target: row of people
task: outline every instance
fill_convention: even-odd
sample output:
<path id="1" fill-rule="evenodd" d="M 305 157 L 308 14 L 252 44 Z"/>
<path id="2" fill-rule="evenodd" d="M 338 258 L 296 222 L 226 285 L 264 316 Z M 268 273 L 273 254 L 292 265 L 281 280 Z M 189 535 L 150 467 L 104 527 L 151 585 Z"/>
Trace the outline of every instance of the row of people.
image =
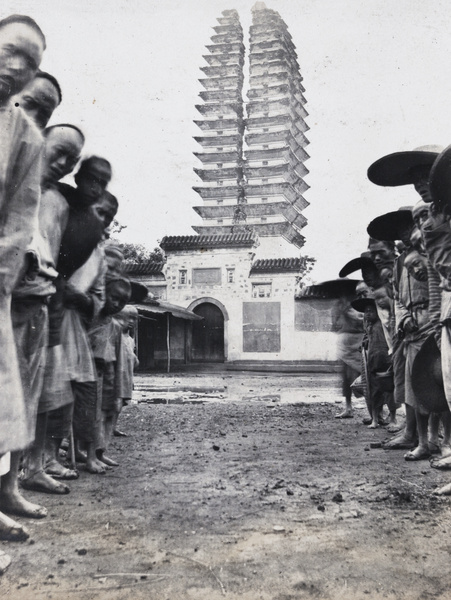
<path id="1" fill-rule="evenodd" d="M 383 423 L 382 410 L 386 405 L 390 415 L 389 431 L 396 434 L 382 444 L 385 449 L 406 449 L 405 460 L 412 461 L 429 459 L 432 467 L 440 469 L 451 469 L 451 374 L 449 325 L 451 316 L 450 302 L 451 260 L 451 150 L 434 147 L 424 147 L 411 151 L 394 153 L 383 157 L 370 166 L 367 177 L 376 185 L 393 187 L 411 185 L 419 196 L 415 204 L 380 216 L 369 223 L 367 230 L 370 237 L 367 251 L 346 264 L 340 272 L 340 278 L 360 270 L 362 279 L 356 290 L 359 298 L 346 297 L 344 310 L 353 317 L 357 335 L 361 338 L 359 356 L 356 352 L 356 342 L 353 347 L 354 370 L 348 379 L 345 410 L 336 418 L 352 418 L 351 378 L 361 373 L 354 388 L 358 390 L 362 385 L 369 412 L 368 425 L 374 428 Z M 401 428 L 397 425 L 396 410 L 405 405 L 405 425 Z M 440 494 L 451 494 L 451 483 L 439 490 Z M 363 315 L 363 327 L 354 310 Z M 342 352 L 342 361 L 347 355 Z"/>
<path id="2" fill-rule="evenodd" d="M 66 495 L 70 488 L 60 480 L 78 477 L 74 463 L 71 470 L 59 462 L 59 448 L 63 438 L 69 438 L 90 473 L 104 473 L 108 464 L 117 464 L 105 455 L 110 436 L 124 401 L 131 396 L 133 366 L 135 359 L 130 331 L 137 316 L 136 308 L 126 306 L 131 296 L 131 283 L 122 273 L 123 256 L 117 247 L 108 245 L 108 229 L 118 210 L 118 200 L 106 190 L 112 177 L 112 167 L 107 159 L 92 156 L 82 161 L 74 177 L 76 188 L 60 181 L 73 172 L 80 159 L 85 141 L 84 133 L 74 124 L 47 125 L 62 100 L 61 88 L 53 76 L 38 69 L 47 43 L 43 32 L 32 18 L 22 15 L 13 15 L 0 21 L 0 338 L 3 351 L 0 358 L 0 539 L 14 541 L 27 540 L 29 531 L 9 515 L 40 519 L 47 515 L 46 508 L 26 500 L 21 489 Z M 0 555 L 0 573 L 8 566 L 10 559 L 4 553 Z"/>

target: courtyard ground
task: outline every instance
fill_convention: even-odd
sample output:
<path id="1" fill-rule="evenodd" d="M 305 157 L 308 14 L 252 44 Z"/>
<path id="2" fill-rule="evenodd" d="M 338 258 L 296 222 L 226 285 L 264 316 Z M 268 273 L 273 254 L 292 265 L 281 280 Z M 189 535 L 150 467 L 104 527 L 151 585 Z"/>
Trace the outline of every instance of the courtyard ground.
<path id="1" fill-rule="evenodd" d="M 403 451 L 385 451 L 376 445 L 388 435 L 383 428 L 369 431 L 361 422 L 366 410 L 361 402 L 356 404 L 354 420 L 333 419 L 341 407 L 337 375 L 225 373 L 142 376 L 137 377 L 136 403 L 126 408 L 119 423 L 130 437 L 114 438 L 110 454 L 121 464 L 103 476 L 89 475 L 80 468 L 80 480 L 70 483 L 71 493 L 63 497 L 27 493 L 27 497 L 47 505 L 50 515 L 42 521 L 26 521 L 32 535 L 25 544 L 0 543 L 14 561 L 0 581 L 0 598 L 19 600 L 52 598 L 87 599 L 215 600 L 220 598 L 250 600 L 359 599 L 420 600 L 451 599 L 451 499 L 434 496 L 434 489 L 451 480 L 451 473 L 433 471 L 427 461 L 409 463 L 403 460 Z"/>

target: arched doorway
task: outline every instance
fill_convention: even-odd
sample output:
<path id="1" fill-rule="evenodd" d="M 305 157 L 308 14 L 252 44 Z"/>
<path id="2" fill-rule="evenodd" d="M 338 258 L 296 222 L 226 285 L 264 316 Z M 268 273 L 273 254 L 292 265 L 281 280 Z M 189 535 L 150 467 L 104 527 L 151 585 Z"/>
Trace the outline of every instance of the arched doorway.
<path id="1" fill-rule="evenodd" d="M 204 302 L 196 306 L 192 309 L 194 313 L 202 317 L 202 320 L 193 322 L 191 360 L 194 362 L 224 362 L 225 355 L 224 348 L 224 315 L 220 308 L 214 304 L 209 302 Z"/>

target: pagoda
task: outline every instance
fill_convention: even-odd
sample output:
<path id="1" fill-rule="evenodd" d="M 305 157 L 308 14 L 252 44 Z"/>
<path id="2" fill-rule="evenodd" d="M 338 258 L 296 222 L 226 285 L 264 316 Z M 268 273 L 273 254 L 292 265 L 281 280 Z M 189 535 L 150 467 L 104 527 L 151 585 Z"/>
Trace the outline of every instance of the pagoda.
<path id="1" fill-rule="evenodd" d="M 304 91 L 295 47 L 286 25 L 278 13 L 258 1 L 252 10 L 252 25 L 250 29 L 249 80 L 246 108 L 247 118 L 243 117 L 242 89 L 243 85 L 244 51 L 242 30 L 236 11 L 224 11 L 215 30 L 217 34 L 211 38 L 213 45 L 206 46 L 210 53 L 204 57 L 210 66 L 201 68 L 208 78 L 200 80 L 206 91 L 200 94 L 205 104 L 196 107 L 205 118 L 195 123 L 205 132 L 203 136 L 194 138 L 202 145 L 202 151 L 195 154 L 203 162 L 203 169 L 194 169 L 204 184 L 194 188 L 203 199 L 203 206 L 194 207 L 203 220 L 203 225 L 193 227 L 196 232 L 209 235 L 253 231 L 261 238 L 284 239 L 299 249 L 305 242 L 300 230 L 308 223 L 302 212 L 309 204 L 303 196 L 308 187 L 303 178 L 309 173 L 304 164 L 309 157 L 304 148 L 308 145 Z"/>
<path id="2" fill-rule="evenodd" d="M 215 34 L 211 38 L 212 44 L 207 46 L 208 54 L 203 57 L 209 65 L 201 68 L 206 77 L 199 80 L 205 89 L 199 94 L 204 103 L 195 107 L 204 118 L 195 122 L 202 131 L 202 135 L 194 138 L 202 146 L 202 151 L 194 153 L 202 163 L 202 168 L 194 169 L 202 181 L 202 186 L 194 187 L 203 200 L 203 206 L 193 207 L 204 220 L 205 226 L 193 228 L 199 233 L 214 234 L 231 233 L 230 228 L 238 200 L 243 194 L 243 146 L 244 124 L 242 99 L 244 55 L 243 33 L 237 10 L 226 10 L 218 20 L 219 25 L 214 27 Z"/>

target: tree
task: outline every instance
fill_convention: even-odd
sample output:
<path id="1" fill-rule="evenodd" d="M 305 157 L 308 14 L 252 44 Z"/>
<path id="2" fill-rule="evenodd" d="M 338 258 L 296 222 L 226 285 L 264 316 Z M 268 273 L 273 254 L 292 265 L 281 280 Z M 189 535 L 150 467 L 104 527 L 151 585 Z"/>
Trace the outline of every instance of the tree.
<path id="1" fill-rule="evenodd" d="M 312 270 L 316 262 L 316 258 L 306 255 L 300 257 L 302 262 L 299 272 L 296 278 L 296 285 L 298 292 L 302 289 L 310 283 L 303 281 L 308 278 L 308 276 Z"/>
<path id="2" fill-rule="evenodd" d="M 166 259 L 165 255 L 160 247 L 155 247 L 152 251 L 143 244 L 137 244 L 122 242 L 116 239 L 111 238 L 111 241 L 120 248 L 124 255 L 124 260 L 140 263 L 152 261 L 150 262 L 164 263 Z"/>
<path id="3" fill-rule="evenodd" d="M 116 237 L 111 237 L 110 240 L 115 245 L 120 248 L 124 255 L 124 260 L 139 263 L 150 262 L 163 263 L 167 261 L 164 253 L 160 247 L 155 247 L 152 251 L 144 245 L 124 242 L 119 241 Z M 110 235 L 116 236 L 122 232 L 127 226 L 114 219 L 109 228 Z"/>

